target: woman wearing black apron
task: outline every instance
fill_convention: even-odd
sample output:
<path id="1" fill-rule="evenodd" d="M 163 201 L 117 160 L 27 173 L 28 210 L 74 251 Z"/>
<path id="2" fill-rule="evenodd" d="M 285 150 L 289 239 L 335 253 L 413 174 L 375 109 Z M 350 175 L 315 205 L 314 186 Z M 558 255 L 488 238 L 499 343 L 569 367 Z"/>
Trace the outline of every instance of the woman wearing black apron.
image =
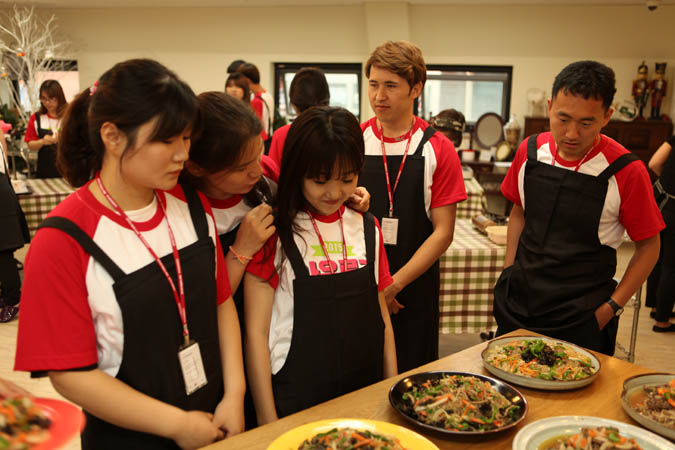
<path id="1" fill-rule="evenodd" d="M 239 329 L 215 224 L 207 201 L 191 188 L 175 186 L 190 147 L 190 131 L 197 113 L 197 101 L 189 87 L 159 63 L 149 60 L 131 60 L 116 65 L 74 100 L 64 121 L 60 144 L 59 163 L 68 182 L 81 188 L 56 207 L 41 226 L 29 252 L 17 347 L 16 368 L 38 375 L 48 374 L 58 392 L 84 408 L 88 419 L 82 437 L 82 449 L 144 448 L 149 449 L 197 448 L 242 431 L 244 383 Z M 68 332 L 63 332 L 62 323 L 68 323 Z"/>
<path id="2" fill-rule="evenodd" d="M 39 91 L 40 109 L 30 117 L 24 139 L 30 149 L 38 152 L 36 178 L 61 178 L 56 166 L 56 157 L 58 134 L 61 124 L 61 119 L 67 109 L 67 103 L 61 85 L 55 80 L 45 80 L 41 85 Z"/>
<path id="3" fill-rule="evenodd" d="M 250 383 L 259 424 L 266 423 L 381 380 L 396 373 L 394 339 L 382 291 L 391 281 L 379 231 L 372 216 L 359 213 L 343 206 L 355 189 L 363 159 L 363 142 L 356 117 L 342 108 L 317 107 L 308 110 L 299 116 L 290 128 L 282 158 L 282 170 L 279 181 L 277 227 L 280 234 L 271 239 L 248 266 L 245 284 L 246 338 L 246 360 Z"/>
<path id="4" fill-rule="evenodd" d="M 0 234 L 0 322 L 8 322 L 16 316 L 21 293 L 21 280 L 14 255 L 14 251 L 30 241 L 30 236 L 24 215 L 12 186 L 8 171 L 5 149 L 5 138 L 4 134 L 0 129 L 0 230 L 3 230 Z"/>

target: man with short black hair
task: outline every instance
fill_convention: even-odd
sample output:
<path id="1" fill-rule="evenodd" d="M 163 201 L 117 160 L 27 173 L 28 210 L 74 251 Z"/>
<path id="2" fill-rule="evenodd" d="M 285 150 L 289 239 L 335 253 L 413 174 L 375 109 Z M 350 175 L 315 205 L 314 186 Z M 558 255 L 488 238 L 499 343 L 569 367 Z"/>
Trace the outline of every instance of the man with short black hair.
<path id="1" fill-rule="evenodd" d="M 619 315 L 630 298 L 647 278 L 659 255 L 659 232 L 665 226 L 654 198 L 649 176 L 643 163 L 621 145 L 600 132 L 610 119 L 615 91 L 615 79 L 613 69 L 594 61 L 579 61 L 566 66 L 556 77 L 549 102 L 550 132 L 532 136 L 523 141 L 503 182 L 501 190 L 505 197 L 514 203 L 508 226 L 505 268 L 495 286 L 494 309 L 499 335 L 519 328 L 523 328 L 568 341 L 610 355 L 614 353 Z M 616 250 L 623 241 L 625 231 L 635 243 L 635 252 L 619 284 L 613 279 L 616 269 Z"/>

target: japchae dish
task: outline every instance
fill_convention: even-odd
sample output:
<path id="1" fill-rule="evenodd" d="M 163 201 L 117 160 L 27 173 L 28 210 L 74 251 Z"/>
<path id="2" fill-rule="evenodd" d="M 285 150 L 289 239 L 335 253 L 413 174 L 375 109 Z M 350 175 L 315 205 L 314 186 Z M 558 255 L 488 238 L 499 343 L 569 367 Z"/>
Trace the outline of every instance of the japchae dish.
<path id="1" fill-rule="evenodd" d="M 636 393 L 632 395 L 629 402 L 631 406 L 642 415 L 671 429 L 675 429 L 675 378 L 667 384 L 655 386 L 645 386 Z"/>
<path id="2" fill-rule="evenodd" d="M 298 448 L 298 450 L 350 450 L 354 449 L 369 450 L 406 450 L 400 443 L 397 438 L 365 430 L 358 430 L 351 428 L 335 428 L 324 433 L 320 433 L 309 439 L 305 440 Z"/>
<path id="3" fill-rule="evenodd" d="M 497 346 L 487 356 L 486 361 L 493 366 L 505 371 L 522 376 L 547 380 L 571 381 L 586 378 L 594 374 L 596 370 L 592 364 L 591 358 L 575 351 L 571 346 L 558 342 L 549 345 L 546 341 L 539 339 L 531 340 L 514 340 L 502 345 Z"/>
<path id="4" fill-rule="evenodd" d="M 403 395 L 404 404 L 403 411 L 417 420 L 428 425 L 453 431 L 482 432 L 500 428 L 518 420 L 520 408 L 501 394 L 488 382 L 472 376 L 452 375 L 447 374 L 437 379 L 430 379 L 421 384 L 413 383 L 412 388 Z"/>
<path id="5" fill-rule="evenodd" d="M 49 438 L 49 429 L 51 422 L 40 409 L 29 397 L 18 397 L 5 399 L 0 404 L 0 449 L 21 450 L 29 449 L 31 446 L 39 444 L 45 441 Z"/>
<path id="6" fill-rule="evenodd" d="M 582 428 L 580 433 L 556 437 L 541 444 L 538 450 L 574 450 L 578 449 L 593 450 L 641 450 L 641 448 L 634 439 L 629 438 L 622 436 L 616 428 L 610 427 L 598 427 L 594 428 Z"/>

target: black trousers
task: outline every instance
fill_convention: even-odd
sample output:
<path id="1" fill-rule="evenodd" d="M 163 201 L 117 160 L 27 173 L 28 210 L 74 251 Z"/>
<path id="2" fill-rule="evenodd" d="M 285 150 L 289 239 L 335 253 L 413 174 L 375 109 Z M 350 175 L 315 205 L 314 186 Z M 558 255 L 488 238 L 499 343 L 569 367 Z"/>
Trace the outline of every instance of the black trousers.
<path id="1" fill-rule="evenodd" d="M 671 228 L 667 228 L 660 233 L 661 242 L 660 255 L 658 260 L 647 281 L 647 286 L 646 307 L 656 307 L 655 320 L 661 322 L 668 322 L 675 303 L 675 231 L 671 231 Z"/>
<path id="2" fill-rule="evenodd" d="M 7 305 L 15 305 L 19 303 L 21 292 L 21 281 L 17 267 L 13 256 L 14 252 L 13 250 L 0 251 L 0 283 L 2 286 L 2 298 Z"/>

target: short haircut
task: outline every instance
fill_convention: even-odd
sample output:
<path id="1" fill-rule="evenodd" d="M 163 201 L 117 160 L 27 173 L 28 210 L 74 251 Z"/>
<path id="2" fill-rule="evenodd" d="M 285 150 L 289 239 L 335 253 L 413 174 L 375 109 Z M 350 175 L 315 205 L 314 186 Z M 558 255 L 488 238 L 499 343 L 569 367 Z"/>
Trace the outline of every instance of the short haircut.
<path id="1" fill-rule="evenodd" d="M 57 110 L 60 115 L 64 111 L 67 106 L 67 102 L 65 98 L 64 92 L 59 82 L 52 79 L 48 79 L 43 82 L 40 86 L 39 90 L 39 94 L 45 93 L 49 98 L 53 98 L 57 99 L 58 107 L 57 105 Z M 40 99 L 40 107 L 38 113 L 41 114 L 47 114 L 47 110 Z"/>
<path id="2" fill-rule="evenodd" d="M 237 68 L 237 72 L 241 73 L 245 76 L 254 84 L 260 84 L 260 76 L 258 68 L 254 64 L 250 63 L 244 63 Z"/>
<path id="3" fill-rule="evenodd" d="M 227 79 L 225 83 L 225 89 L 231 85 L 235 85 L 243 90 L 243 102 L 250 106 L 250 89 L 249 84 L 245 76 L 241 73 L 236 72 L 230 74 Z"/>
<path id="4" fill-rule="evenodd" d="M 454 109 L 447 109 L 442 111 L 431 119 L 430 124 L 432 126 L 439 131 L 447 135 L 457 148 L 461 143 L 466 123 L 463 113 Z"/>
<path id="5" fill-rule="evenodd" d="M 328 106 L 330 102 L 330 96 L 329 87 L 324 73 L 321 69 L 313 67 L 303 67 L 295 75 L 290 85 L 289 94 L 291 103 L 298 109 L 298 114 L 313 106 Z"/>
<path id="6" fill-rule="evenodd" d="M 227 69 L 227 74 L 235 73 L 240 66 L 244 64 L 245 64 L 245 60 L 238 59 L 231 62 Z"/>
<path id="7" fill-rule="evenodd" d="M 612 103 L 616 92 L 615 83 L 615 75 L 613 70 L 604 64 L 594 61 L 587 60 L 572 63 L 565 67 L 556 77 L 553 84 L 551 98 L 553 101 L 560 91 L 566 94 L 571 94 L 575 96 L 580 96 L 586 99 L 601 99 L 603 107 L 606 112 L 610 107 Z"/>
<path id="8" fill-rule="evenodd" d="M 365 70 L 366 77 L 369 77 L 371 67 L 374 66 L 381 68 L 396 74 L 407 81 L 411 88 L 421 81 L 423 87 L 426 81 L 426 66 L 421 49 L 415 44 L 405 41 L 389 41 L 375 48 L 366 63 Z"/>

